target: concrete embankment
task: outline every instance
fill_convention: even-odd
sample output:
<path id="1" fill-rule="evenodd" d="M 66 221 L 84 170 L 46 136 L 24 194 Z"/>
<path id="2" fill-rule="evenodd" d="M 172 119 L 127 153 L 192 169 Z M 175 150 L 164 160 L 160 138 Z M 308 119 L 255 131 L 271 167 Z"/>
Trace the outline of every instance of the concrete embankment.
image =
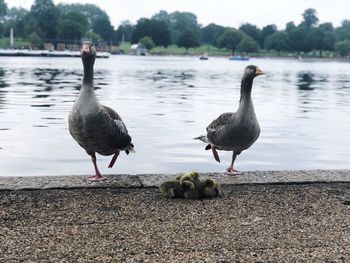
<path id="1" fill-rule="evenodd" d="M 108 181 L 92 183 L 84 180 L 85 176 L 71 175 L 73 176 L 44 176 L 10 177 L 0 177 L 0 190 L 29 190 L 52 189 L 66 189 L 89 188 L 131 188 L 158 187 L 164 181 L 177 175 L 175 174 L 141 174 L 133 175 L 120 174 L 116 175 L 107 175 Z M 296 184 L 319 183 L 329 183 L 350 182 L 350 170 L 287 170 L 285 171 L 260 171 L 244 172 L 237 176 L 233 176 L 222 173 L 201 173 L 201 176 L 213 177 L 219 180 L 222 185 L 266 184 Z"/>
<path id="2" fill-rule="evenodd" d="M 217 173 L 204 175 L 216 177 L 222 184 L 223 198 L 196 200 L 163 198 L 156 187 L 167 178 L 174 177 L 174 174 L 162 175 L 109 175 L 108 181 L 100 183 L 87 183 L 82 176 L 12 177 L 0 177 L 0 262 L 350 262 L 350 170 L 314 170 L 310 171 L 281 171 L 247 172 L 235 177 Z"/>

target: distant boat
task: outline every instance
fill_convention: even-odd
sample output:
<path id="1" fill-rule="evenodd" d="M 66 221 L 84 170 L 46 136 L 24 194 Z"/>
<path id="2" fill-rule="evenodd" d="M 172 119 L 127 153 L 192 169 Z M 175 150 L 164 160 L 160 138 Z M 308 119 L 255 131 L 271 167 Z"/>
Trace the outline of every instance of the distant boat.
<path id="1" fill-rule="evenodd" d="M 249 57 L 245 56 L 241 56 L 237 55 L 238 56 L 233 56 L 229 57 L 229 60 L 246 61 L 249 61 Z"/>
<path id="2" fill-rule="evenodd" d="M 18 49 L 12 49 L 14 50 L 6 49 L 0 49 L 0 56 L 17 56 L 38 57 L 81 57 L 81 55 L 79 51 L 58 51 L 38 50 Z M 111 53 L 105 52 L 98 52 L 96 56 L 99 58 L 109 58 L 110 54 Z"/>
<path id="3" fill-rule="evenodd" d="M 209 53 L 206 53 L 202 55 L 198 58 L 201 60 L 208 60 L 209 59 L 208 54 Z"/>

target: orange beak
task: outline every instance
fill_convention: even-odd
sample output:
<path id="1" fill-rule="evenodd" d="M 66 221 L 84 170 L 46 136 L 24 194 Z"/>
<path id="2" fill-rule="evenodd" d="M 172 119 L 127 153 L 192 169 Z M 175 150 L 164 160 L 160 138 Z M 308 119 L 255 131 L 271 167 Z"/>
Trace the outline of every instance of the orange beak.
<path id="1" fill-rule="evenodd" d="M 265 74 L 261 69 L 257 67 L 256 70 L 255 75 L 258 76 L 264 74 Z"/>

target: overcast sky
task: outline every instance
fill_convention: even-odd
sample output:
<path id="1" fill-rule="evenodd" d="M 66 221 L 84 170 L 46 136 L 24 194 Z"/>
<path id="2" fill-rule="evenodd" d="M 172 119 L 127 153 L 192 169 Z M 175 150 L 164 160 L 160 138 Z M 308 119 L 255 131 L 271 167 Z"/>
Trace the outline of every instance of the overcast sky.
<path id="1" fill-rule="evenodd" d="M 116 28 L 123 20 L 130 20 L 133 24 L 141 17 L 149 17 L 161 10 L 165 10 L 169 12 L 178 11 L 187 11 L 196 14 L 199 23 L 205 26 L 210 23 L 214 23 L 226 26 L 238 27 L 243 23 L 249 22 L 256 25 L 260 28 L 268 24 L 276 24 L 279 29 L 284 29 L 287 22 L 294 21 L 297 25 L 302 20 L 301 15 L 305 9 L 312 7 L 316 9 L 320 23 L 327 22 L 332 22 L 334 26 L 339 26 L 342 20 L 346 19 L 350 19 L 350 1 L 346 0 L 237 0 L 153 0 L 54 0 L 55 4 L 62 2 L 67 3 L 92 3 L 97 5 L 108 13 L 112 23 Z M 9 7 L 18 6 L 29 9 L 34 0 L 4 0 Z"/>

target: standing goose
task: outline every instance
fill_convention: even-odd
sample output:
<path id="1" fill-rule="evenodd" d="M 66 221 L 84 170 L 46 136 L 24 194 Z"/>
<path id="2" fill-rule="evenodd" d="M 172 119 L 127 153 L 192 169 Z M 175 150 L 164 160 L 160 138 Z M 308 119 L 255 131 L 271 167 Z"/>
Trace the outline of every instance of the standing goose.
<path id="1" fill-rule="evenodd" d="M 121 118 L 114 110 L 99 103 L 95 95 L 93 80 L 93 68 L 96 55 L 95 48 L 89 43 L 84 43 L 81 51 L 81 55 L 84 69 L 84 75 L 80 91 L 78 96 L 69 115 L 69 130 L 71 135 L 86 152 L 91 156 L 95 171 L 95 175 L 87 178 L 90 181 L 102 181 L 107 179 L 99 172 L 96 162 L 96 153 L 107 156 L 114 154 L 114 155 L 108 167 L 112 168 L 120 152 L 124 150 L 127 154 L 134 151 L 132 142 L 126 127 Z"/>
<path id="2" fill-rule="evenodd" d="M 238 172 L 234 168 L 234 162 L 237 156 L 244 150 L 248 148 L 258 139 L 260 132 L 260 128 L 256 117 L 251 95 L 252 86 L 254 78 L 264 73 L 256 66 L 250 65 L 245 68 L 241 82 L 241 95 L 238 110 L 234 113 L 230 112 L 222 114 L 216 119 L 206 128 L 208 134 L 194 138 L 210 144 L 208 144 L 205 149 L 207 150 L 211 149 L 214 157 L 217 162 L 221 162 L 217 150 L 233 151 L 231 165 L 226 170 L 227 173 L 234 174 Z"/>

